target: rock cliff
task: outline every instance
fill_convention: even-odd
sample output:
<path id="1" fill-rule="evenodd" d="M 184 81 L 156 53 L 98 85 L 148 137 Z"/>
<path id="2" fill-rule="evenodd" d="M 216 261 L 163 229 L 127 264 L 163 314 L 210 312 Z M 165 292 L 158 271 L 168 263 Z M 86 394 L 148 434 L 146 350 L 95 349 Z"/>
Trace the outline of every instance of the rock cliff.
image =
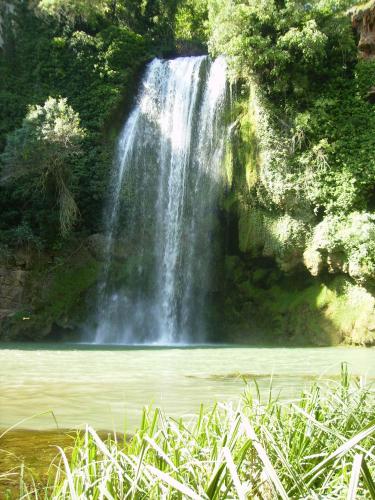
<path id="1" fill-rule="evenodd" d="M 360 58 L 365 59 L 375 59 L 375 0 L 370 0 L 368 3 L 362 6 L 354 8 L 351 12 L 353 28 L 356 30 L 359 36 L 358 49 Z"/>

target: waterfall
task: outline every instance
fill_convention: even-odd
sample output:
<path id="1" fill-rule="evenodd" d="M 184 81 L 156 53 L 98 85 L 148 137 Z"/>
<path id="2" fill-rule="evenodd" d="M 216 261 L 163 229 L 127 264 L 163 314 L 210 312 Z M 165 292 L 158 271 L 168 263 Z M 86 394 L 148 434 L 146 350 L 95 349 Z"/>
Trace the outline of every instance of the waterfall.
<path id="1" fill-rule="evenodd" d="M 135 106 L 127 120 L 119 137 L 109 200 L 105 213 L 106 235 L 103 270 L 98 292 L 95 343 L 149 343 L 204 342 L 206 329 L 205 320 L 206 297 L 212 286 L 212 269 L 217 221 L 218 199 L 223 186 L 222 167 L 226 135 L 224 116 L 226 97 L 226 66 L 223 57 L 213 62 L 203 56 L 165 60 L 155 59 L 148 65 Z"/>

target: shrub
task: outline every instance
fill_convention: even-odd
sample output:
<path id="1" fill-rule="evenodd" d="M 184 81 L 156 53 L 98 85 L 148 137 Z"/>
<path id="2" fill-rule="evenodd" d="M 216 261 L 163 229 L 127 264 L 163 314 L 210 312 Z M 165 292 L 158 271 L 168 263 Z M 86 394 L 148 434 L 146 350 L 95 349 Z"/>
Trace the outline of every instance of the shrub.
<path id="1" fill-rule="evenodd" d="M 84 136 L 84 132 L 80 125 L 79 116 L 68 104 L 66 99 L 49 97 L 43 106 L 31 106 L 21 127 L 9 135 L 5 150 L 1 158 L 4 164 L 3 179 L 13 182 L 21 176 L 36 176 L 42 190 L 52 189 L 55 193 L 59 207 L 60 228 L 63 236 L 68 234 L 77 216 L 78 209 L 71 191 L 72 176 L 71 171 L 71 161 L 81 153 L 80 144 Z"/>
<path id="2" fill-rule="evenodd" d="M 302 221 L 292 217 L 288 214 L 284 214 L 280 216 L 255 208 L 250 208 L 241 214 L 239 225 L 240 249 L 244 252 L 251 252 L 254 256 L 261 255 L 274 258 L 282 270 L 287 271 L 291 270 L 300 263 L 308 231 L 308 226 Z"/>
<path id="3" fill-rule="evenodd" d="M 359 283 L 371 281 L 375 279 L 375 215 L 363 212 L 354 212 L 346 216 L 340 216 L 336 215 L 328 216 L 314 228 L 311 240 L 304 255 L 308 268 L 310 262 L 312 267 L 312 259 L 319 259 L 318 254 L 323 261 L 327 265 L 330 272 L 344 272 L 348 274 Z"/>

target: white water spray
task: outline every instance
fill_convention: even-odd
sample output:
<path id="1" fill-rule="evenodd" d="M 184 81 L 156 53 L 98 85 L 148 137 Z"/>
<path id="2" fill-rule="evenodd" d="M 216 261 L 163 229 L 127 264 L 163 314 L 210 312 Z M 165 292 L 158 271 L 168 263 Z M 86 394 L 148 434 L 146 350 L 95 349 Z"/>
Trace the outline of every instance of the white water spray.
<path id="1" fill-rule="evenodd" d="M 223 115 L 226 99 L 226 65 L 222 57 L 211 63 L 207 57 L 187 57 L 168 61 L 156 59 L 148 66 L 136 106 L 126 122 L 119 139 L 110 199 L 106 212 L 107 235 L 102 279 L 98 293 L 97 325 L 95 339 L 96 343 L 134 343 L 145 342 L 166 344 L 205 341 L 205 301 L 211 285 L 213 248 L 218 197 L 223 183 L 222 169 L 226 132 Z M 118 245 L 125 246 L 126 258 L 122 261 L 116 257 Z"/>

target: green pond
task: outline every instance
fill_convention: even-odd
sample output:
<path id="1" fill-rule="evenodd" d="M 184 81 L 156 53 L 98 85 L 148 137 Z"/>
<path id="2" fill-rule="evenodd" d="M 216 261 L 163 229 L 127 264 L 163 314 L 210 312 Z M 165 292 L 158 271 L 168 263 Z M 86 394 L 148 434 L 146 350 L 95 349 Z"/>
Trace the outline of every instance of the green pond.
<path id="1" fill-rule="evenodd" d="M 375 379 L 375 349 L 335 347 L 325 348 L 282 348 L 231 346 L 162 347 L 98 347 L 94 346 L 45 344 L 35 345 L 3 345 L 0 349 L 0 428 L 7 428 L 24 419 L 19 427 L 25 429 L 56 429 L 56 423 L 50 414 L 39 415 L 52 410 L 60 428 L 72 428 L 81 427 L 88 423 L 98 429 L 121 431 L 133 431 L 138 424 L 143 406 L 151 404 L 160 407 L 172 416 L 185 416 L 198 410 L 200 403 L 211 404 L 216 401 L 235 400 L 241 396 L 247 382 L 255 394 L 254 378 L 259 385 L 262 397 L 268 397 L 271 376 L 274 395 L 286 399 L 296 397 L 301 390 L 317 379 L 323 380 L 339 376 L 341 362 L 347 362 L 352 375 L 365 375 L 368 380 Z"/>

